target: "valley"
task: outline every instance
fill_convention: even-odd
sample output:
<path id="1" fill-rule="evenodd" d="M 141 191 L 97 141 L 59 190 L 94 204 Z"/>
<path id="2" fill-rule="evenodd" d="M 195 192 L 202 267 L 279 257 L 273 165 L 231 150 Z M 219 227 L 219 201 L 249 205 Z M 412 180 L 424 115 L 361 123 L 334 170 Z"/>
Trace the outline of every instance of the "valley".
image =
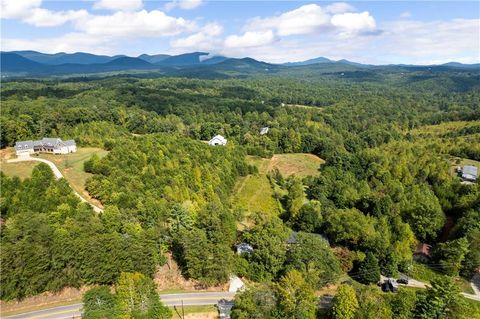
<path id="1" fill-rule="evenodd" d="M 343 294 L 365 306 L 357 308 L 359 315 L 371 308 L 388 318 L 424 311 L 426 298 L 445 298 L 446 290 L 458 317 L 479 313 L 474 300 L 466 301 L 460 292 L 471 293 L 470 281 L 480 262 L 478 217 L 480 192 L 478 183 L 466 182 L 453 168 L 478 165 L 480 155 L 478 75 L 470 69 L 440 66 L 432 72 L 426 68 L 361 66 L 340 62 L 272 67 L 266 76 L 263 64 L 250 60 L 225 60 L 209 65 L 177 65 L 161 76 L 126 72 L 123 76 L 68 77 L 10 78 L 2 84 L 1 144 L 2 302 L 13 303 L 45 294 L 56 296 L 66 289 L 81 289 L 75 301 L 83 300 L 85 318 L 119 312 L 129 286 L 164 318 L 178 316 L 165 296 L 189 291 L 225 294 L 232 276 L 239 276 L 247 289 L 227 296 L 235 301 L 231 318 L 249 318 L 260 308 L 266 318 L 275 313 L 286 313 L 283 303 L 291 297 L 288 287 L 303 296 L 298 307 L 321 317 L 331 313 Z M 65 178 L 57 179 L 46 163 L 6 162 L 15 157 L 12 148 L 17 141 L 36 140 L 47 136 L 76 141 L 77 152 L 66 155 L 40 154 L 37 158 L 52 161 Z M 384 278 L 398 279 L 404 274 L 429 284 L 428 290 L 400 286 L 397 292 L 383 292 L 376 284 Z M 104 210 L 96 212 L 82 203 L 75 192 Z M 211 307 L 189 309 L 211 316 Z M 198 78 L 195 72 L 209 71 Z M 164 57 L 143 57 L 152 60 Z"/>

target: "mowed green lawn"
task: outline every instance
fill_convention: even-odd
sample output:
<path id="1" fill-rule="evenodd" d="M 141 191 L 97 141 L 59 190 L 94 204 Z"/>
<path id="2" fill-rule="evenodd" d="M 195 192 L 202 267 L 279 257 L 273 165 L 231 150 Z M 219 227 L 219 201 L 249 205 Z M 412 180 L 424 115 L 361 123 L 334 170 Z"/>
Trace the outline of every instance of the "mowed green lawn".
<path id="1" fill-rule="evenodd" d="M 251 213 L 259 212 L 267 214 L 278 214 L 280 210 L 279 204 L 273 196 L 274 192 L 267 177 L 267 173 L 277 168 L 284 177 L 287 177 L 294 174 L 300 177 L 311 176 L 315 176 L 319 174 L 319 166 L 325 162 L 316 156 L 310 154 L 296 153 L 290 154 L 276 154 L 270 159 L 266 159 L 254 156 L 247 156 L 247 163 L 257 166 L 259 173 L 255 175 L 250 175 L 239 178 L 234 190 L 234 201 L 235 205 L 247 211 L 247 216 Z"/>
<path id="2" fill-rule="evenodd" d="M 2 160 L 1 166 L 0 169 L 4 174 L 11 177 L 16 176 L 23 180 L 24 179 L 30 177 L 33 169 L 34 167 L 31 162 L 8 163 L 7 163 Z"/>
<path id="3" fill-rule="evenodd" d="M 234 202 L 236 206 L 245 210 L 249 213 L 261 212 L 267 214 L 277 214 L 279 210 L 278 204 L 273 197 L 273 191 L 265 174 L 259 174 L 257 175 L 248 175 L 248 176 L 239 178 L 234 190 Z"/>
<path id="4" fill-rule="evenodd" d="M 97 205 L 99 204 L 99 202 L 91 198 L 85 188 L 85 183 L 88 177 L 92 175 L 83 171 L 83 163 L 90 158 L 93 154 L 97 154 L 101 158 L 107 155 L 109 152 L 99 148 L 86 147 L 84 148 L 78 148 L 77 152 L 64 155 L 43 154 L 39 154 L 38 157 L 52 161 L 59 169 L 72 188 L 80 194 L 86 199 Z M 40 163 L 36 162 L 5 163 L 7 158 L 15 158 L 12 148 L 8 150 L 2 150 L 2 156 L 1 169 L 7 176 L 17 176 L 23 179 L 31 176 L 31 173 L 34 167 Z"/>
<path id="5" fill-rule="evenodd" d="M 91 198 L 85 188 L 85 182 L 92 174 L 84 172 L 83 167 L 83 163 L 90 158 L 93 154 L 97 154 L 101 158 L 107 155 L 109 152 L 100 148 L 86 147 L 84 148 L 78 148 L 77 152 L 64 155 L 40 154 L 39 157 L 52 161 L 59 169 L 72 188 L 80 194 L 86 199 L 99 206 L 99 202 Z"/>

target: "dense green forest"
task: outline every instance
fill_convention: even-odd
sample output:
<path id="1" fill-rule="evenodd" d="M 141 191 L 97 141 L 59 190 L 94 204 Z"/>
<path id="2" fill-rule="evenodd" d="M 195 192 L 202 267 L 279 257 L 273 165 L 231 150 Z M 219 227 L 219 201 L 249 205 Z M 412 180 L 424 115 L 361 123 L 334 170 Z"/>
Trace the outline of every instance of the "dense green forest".
<path id="1" fill-rule="evenodd" d="M 408 83 L 397 73 L 361 80 L 357 78 L 313 77 L 306 74 L 305 79 L 286 77 L 216 80 L 118 77 L 56 81 L 15 81 L 2 83 L 1 147 L 13 146 L 15 141 L 52 136 L 76 139 L 78 146 L 97 146 L 111 151 L 104 158 L 92 157 L 84 165 L 85 171 L 93 174 L 85 185 L 90 195 L 105 204 L 105 212 L 97 214 L 76 198 L 65 179 L 55 180 L 47 165 L 37 165 L 30 178 L 22 180 L 1 175 L 2 255 L 1 299 L 19 299 L 45 291 L 91 284 L 120 286 L 125 280 L 148 280 L 165 261 L 165 253 L 172 252 L 185 277 L 194 279 L 205 285 L 224 284 L 233 273 L 249 280 L 252 288 L 237 296 L 232 318 L 379 318 L 405 318 L 468 318 L 465 302 L 458 293 L 454 278 L 470 278 L 480 265 L 480 185 L 464 185 L 452 170 L 456 158 L 480 161 L 480 92 L 475 75 L 444 73 L 437 76 L 417 74 Z M 274 153 L 313 153 L 326 161 L 317 177 L 285 177 L 274 171 L 267 176 L 282 211 L 278 216 L 243 211 L 232 205 L 232 192 L 238 177 L 257 173 L 257 167 L 248 164 L 246 154 L 270 158 Z M 446 276 L 424 291 L 402 290 L 396 295 L 383 294 L 375 284 L 382 276 L 395 277 L 411 268 L 413 250 L 419 242 L 433 245 L 431 267 Z M 341 283 L 329 314 L 317 311 L 315 291 L 330 284 Z M 122 291 L 99 290 L 95 292 L 116 309 Z M 204 142 L 219 133 L 229 140 L 225 147 L 212 147 Z M 242 241 L 254 247 L 251 254 L 236 255 L 233 248 Z M 146 284 L 144 297 L 157 305 Z M 238 224 L 248 218 L 250 226 L 242 230 Z M 258 134 L 265 125 L 271 129 L 267 135 Z M 286 243 L 295 231 L 295 245 Z"/>

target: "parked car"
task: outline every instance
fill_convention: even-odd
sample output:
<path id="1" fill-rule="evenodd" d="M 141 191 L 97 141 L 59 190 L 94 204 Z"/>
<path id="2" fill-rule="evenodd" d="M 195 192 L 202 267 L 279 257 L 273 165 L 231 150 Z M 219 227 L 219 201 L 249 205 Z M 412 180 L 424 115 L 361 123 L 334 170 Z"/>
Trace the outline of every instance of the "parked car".
<path id="1" fill-rule="evenodd" d="M 407 285 L 409 281 L 408 282 L 408 278 L 399 278 L 397 281 L 397 283 Z"/>
<path id="2" fill-rule="evenodd" d="M 383 292 L 394 292 L 394 293 L 398 291 L 398 285 L 396 281 L 396 280 L 389 278 L 390 279 L 386 279 L 381 285 L 381 288 Z"/>
<path id="3" fill-rule="evenodd" d="M 390 292 L 391 290 L 390 291 L 390 286 L 387 282 L 386 280 L 385 283 L 384 281 L 381 285 L 381 288 L 383 292 Z"/>

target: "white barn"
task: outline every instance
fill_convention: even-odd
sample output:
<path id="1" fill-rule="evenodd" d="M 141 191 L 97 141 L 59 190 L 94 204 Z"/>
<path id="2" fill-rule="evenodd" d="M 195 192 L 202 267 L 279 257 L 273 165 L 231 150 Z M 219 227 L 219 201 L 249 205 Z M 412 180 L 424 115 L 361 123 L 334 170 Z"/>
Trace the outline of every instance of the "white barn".
<path id="1" fill-rule="evenodd" d="M 76 144 L 74 140 L 70 140 L 64 141 L 58 138 L 43 138 L 42 140 L 30 141 L 20 141 L 16 142 L 15 149 L 17 156 L 31 155 L 30 154 L 42 152 L 42 153 L 65 154 L 72 153 L 77 151 Z"/>
<path id="2" fill-rule="evenodd" d="M 227 143 L 227 139 L 220 135 L 215 135 L 208 143 L 208 144 L 213 146 L 220 145 L 226 145 Z"/>

